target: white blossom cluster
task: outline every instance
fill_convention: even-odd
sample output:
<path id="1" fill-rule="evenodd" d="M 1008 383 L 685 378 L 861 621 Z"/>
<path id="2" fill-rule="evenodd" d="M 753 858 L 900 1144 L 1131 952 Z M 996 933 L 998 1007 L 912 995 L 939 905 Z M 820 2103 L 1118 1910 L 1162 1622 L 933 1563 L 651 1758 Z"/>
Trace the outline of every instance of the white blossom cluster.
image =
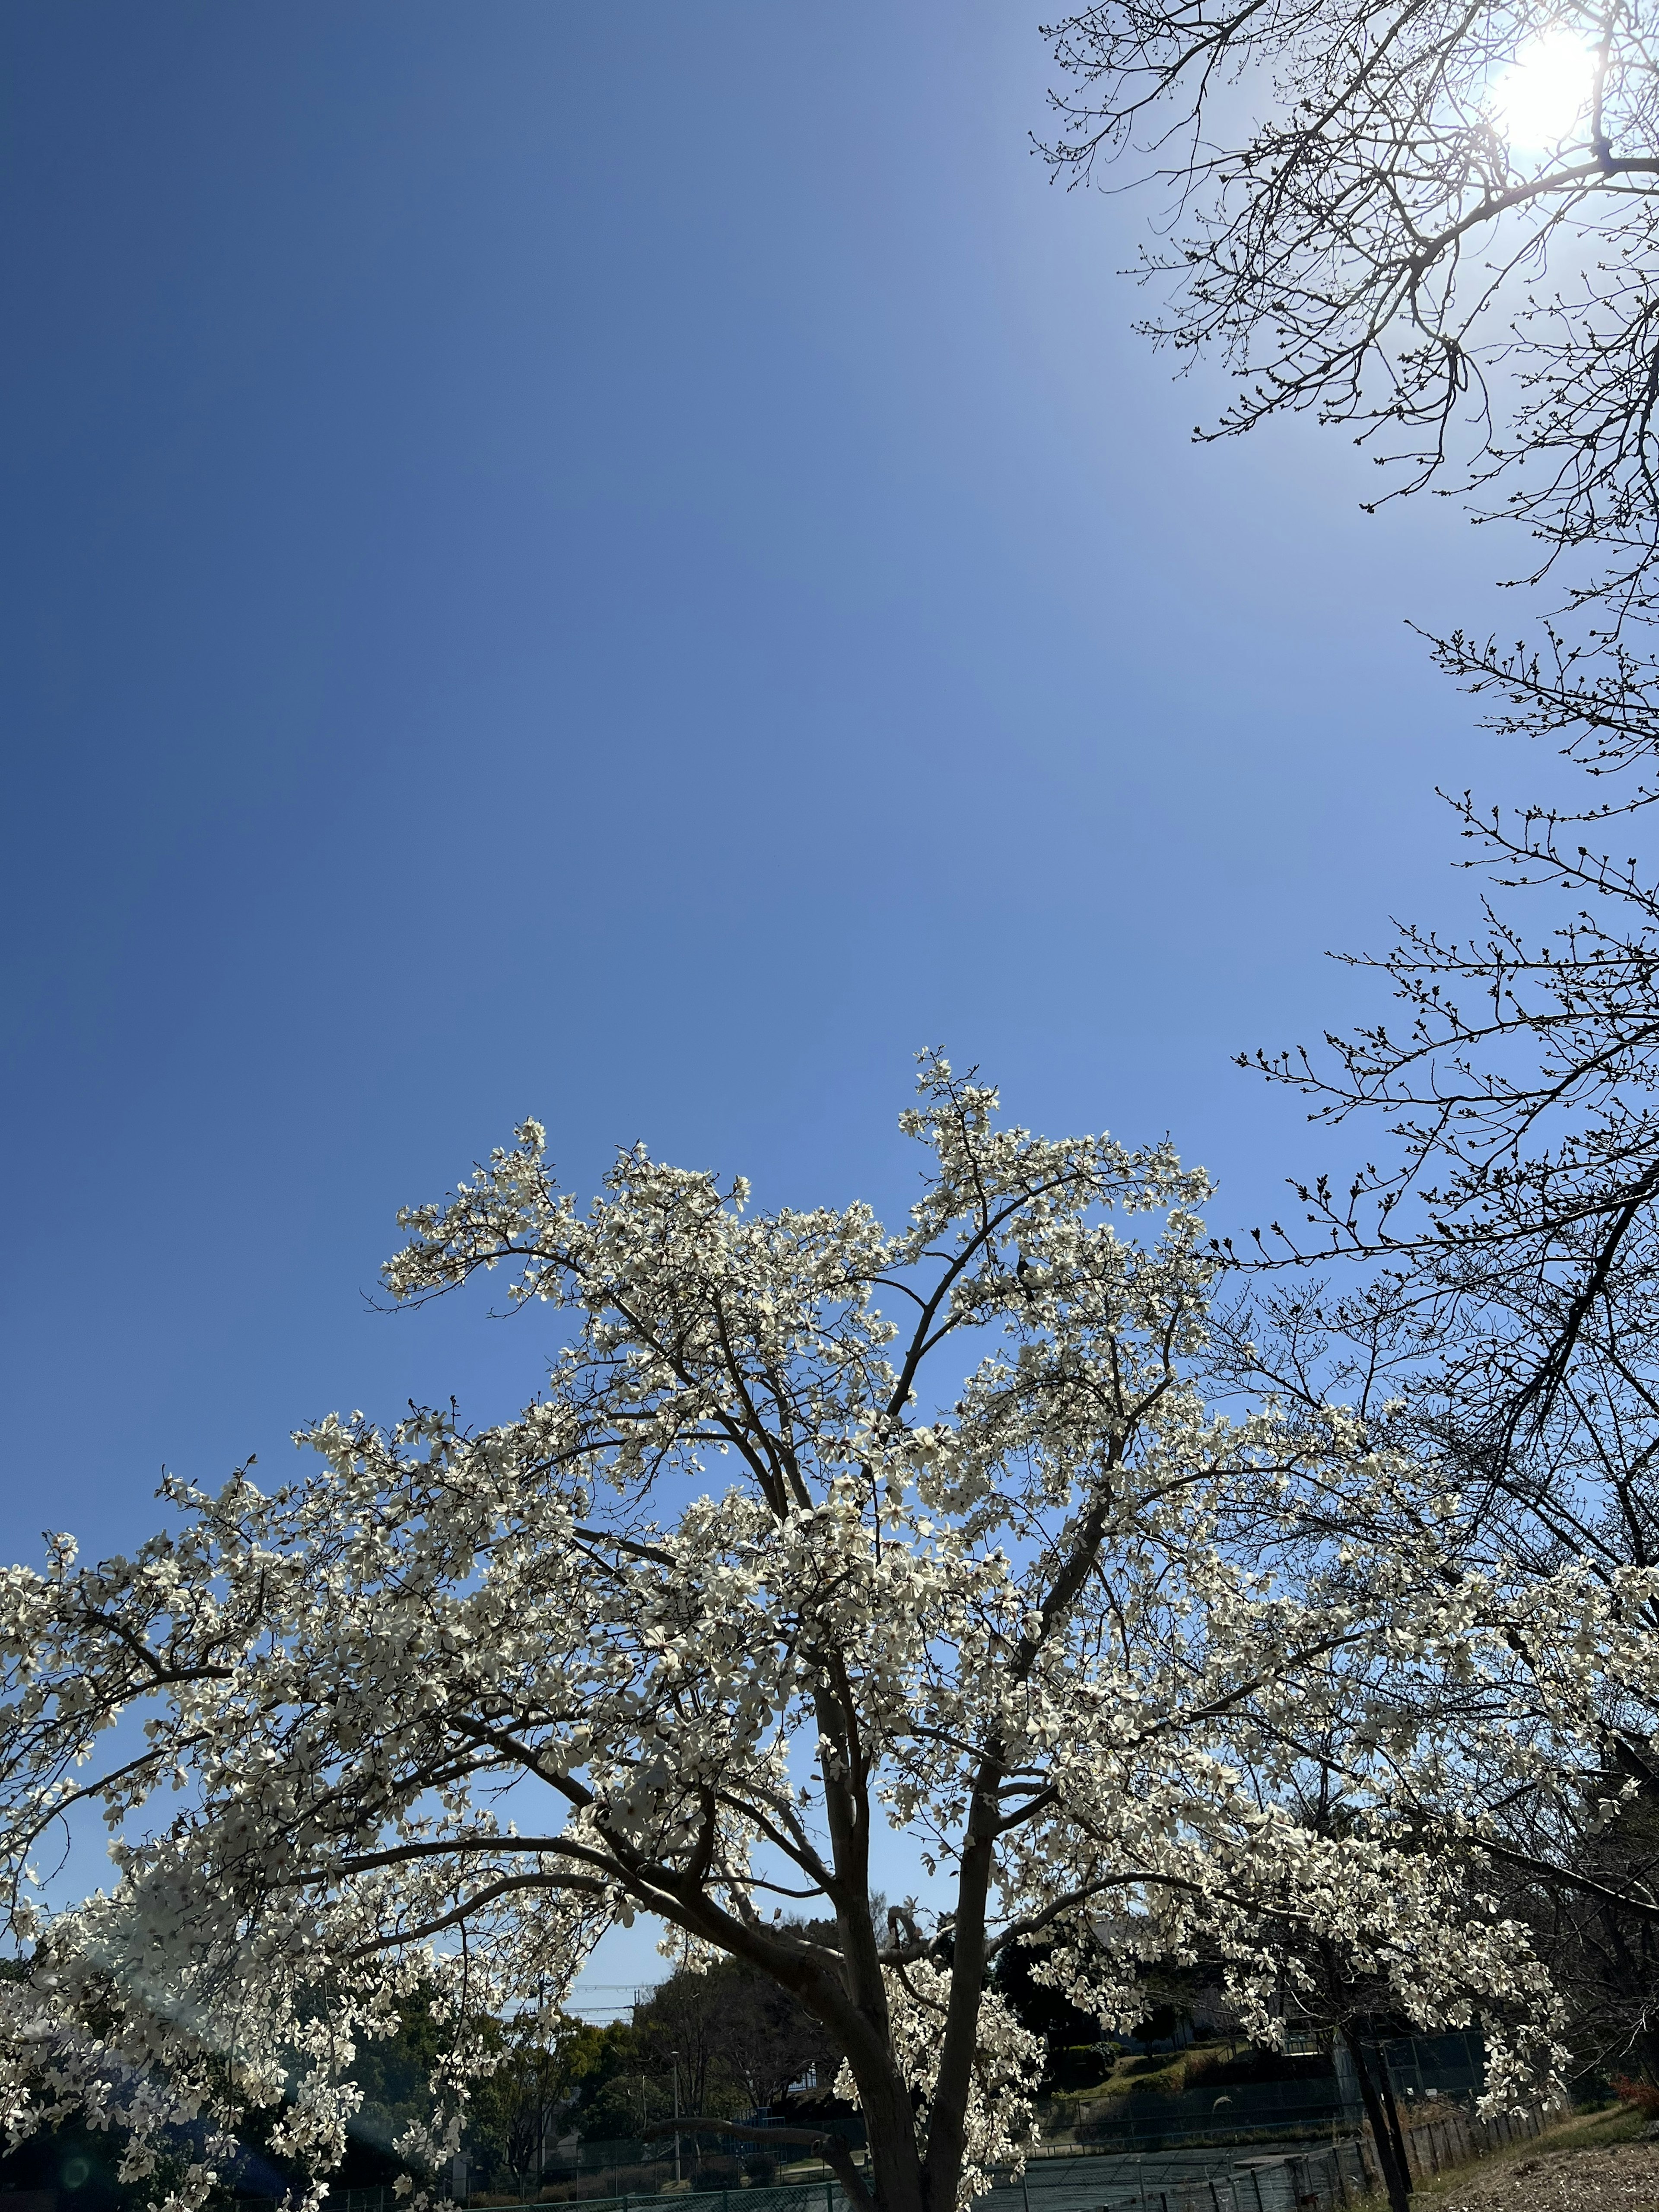
<path id="1" fill-rule="evenodd" d="M 1486 2022 L 1503 2095 L 1550 2065 L 1554 2002 L 1523 1938 L 1480 1892 L 1481 1838 L 1503 1790 L 1562 1768 L 1616 1698 L 1651 1700 L 1646 1585 L 1472 1576 L 1456 1555 L 1456 1510 L 1341 1410 L 1218 1409 L 1206 1390 L 1203 1176 L 1103 1137 L 1052 1143 L 997 1121 L 994 1095 L 930 1057 L 905 1127 L 928 1162 L 909 1223 L 890 1234 L 866 1208 L 753 1213 L 746 1189 L 625 1152 L 586 1212 L 557 1191 L 534 1122 L 445 1203 L 412 1210 L 386 1281 L 407 1302 L 507 1266 L 514 1295 L 570 1313 L 544 1391 L 516 1421 L 470 1433 L 445 1409 L 381 1430 L 356 1414 L 307 1431 L 318 1470 L 270 1494 L 240 1473 L 216 1495 L 170 1482 L 173 1525 L 131 1557 L 87 1566 L 63 1538 L 44 1567 L 0 1576 L 0 1814 L 11 1929 L 29 1971 L 0 1987 L 0 2086 L 13 2138 L 73 2108 L 124 2131 L 125 2171 L 181 2212 L 202 2204 L 249 2109 L 281 2107 L 274 2146 L 321 2185 L 353 2122 L 352 2059 L 420 1980 L 437 1985 L 450 2033 L 427 2127 L 404 2147 L 429 2168 L 454 2142 L 486 2015 L 564 1991 L 602 1931 L 639 1913 L 775 1978 L 835 2035 L 871 2136 L 866 2179 L 839 2157 L 848 2192 L 889 2212 L 952 2212 L 1026 2142 L 1039 2051 L 985 1986 L 1001 1947 L 1048 1943 L 1047 1974 L 1109 2025 L 1131 2026 L 1146 1960 L 1218 1956 L 1264 2033 L 1318 1969 L 1379 1979 L 1414 2019 Z M 94 1804 L 112 1832 L 112 1884 L 73 1911 L 45 1911 L 35 1870 L 59 1825 Z M 884 1823 L 908 1835 L 949 1906 L 872 1924 L 872 1847 Z"/>

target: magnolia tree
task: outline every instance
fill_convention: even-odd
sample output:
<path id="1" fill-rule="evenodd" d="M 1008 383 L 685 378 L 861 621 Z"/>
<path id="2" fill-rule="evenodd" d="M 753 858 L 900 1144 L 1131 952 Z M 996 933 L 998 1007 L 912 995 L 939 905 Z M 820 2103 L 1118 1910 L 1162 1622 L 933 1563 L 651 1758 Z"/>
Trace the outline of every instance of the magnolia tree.
<path id="1" fill-rule="evenodd" d="M 1272 2034 L 1308 1958 L 1339 1961 L 1421 2021 L 1482 2019 L 1518 2066 L 1547 2060 L 1552 2001 L 1517 1930 L 1485 1899 L 1456 1787 L 1565 1727 L 1615 1601 L 1572 1584 L 1463 1572 L 1441 1534 L 1446 1508 L 1339 1409 L 1212 1401 L 1207 1393 L 1203 1176 L 1103 1137 L 1052 1143 L 997 1121 L 995 1096 L 930 1058 L 904 1127 L 927 1163 L 909 1220 L 889 1232 L 867 1209 L 750 1212 L 746 1188 L 624 1152 L 586 1212 L 557 1190 L 533 1121 L 447 1200 L 408 1212 L 389 1291 L 415 1303 L 504 1267 L 514 1301 L 565 1310 L 544 1390 L 517 1420 L 474 1434 L 434 1411 L 381 1431 L 354 1414 L 305 1433 L 320 1466 L 270 1495 L 239 1472 L 216 1496 L 169 1482 L 172 1526 L 131 1558 L 82 1566 L 70 1540 L 3 1577 L 3 1825 L 19 1976 L 0 1984 L 0 2043 L 13 2136 L 74 2110 L 124 2130 L 125 2169 L 181 2207 L 201 2203 L 252 2113 L 316 2192 L 352 2124 L 354 2051 L 392 2029 L 409 1991 L 437 1986 L 450 2027 L 429 2124 L 405 2145 L 416 2168 L 441 2156 L 487 2046 L 472 2025 L 562 1990 L 606 1928 L 653 1915 L 691 1955 L 727 1954 L 787 1989 L 834 2039 L 869 2136 L 865 2166 L 824 2144 L 854 2206 L 952 2212 L 1027 2141 L 1040 2052 L 987 1984 L 1004 1945 L 1043 1943 L 1051 1980 L 1110 2027 L 1133 2026 L 1146 1960 L 1220 1956 L 1257 2031 Z M 94 1805 L 112 1832 L 111 1887 L 70 1910 L 43 1905 L 50 1840 Z M 1505 1668 L 1524 1635 L 1558 1637 L 1570 1655 L 1548 1711 L 1504 1703 Z M 904 1849 L 926 1899 L 877 1919 L 872 1896 Z"/>

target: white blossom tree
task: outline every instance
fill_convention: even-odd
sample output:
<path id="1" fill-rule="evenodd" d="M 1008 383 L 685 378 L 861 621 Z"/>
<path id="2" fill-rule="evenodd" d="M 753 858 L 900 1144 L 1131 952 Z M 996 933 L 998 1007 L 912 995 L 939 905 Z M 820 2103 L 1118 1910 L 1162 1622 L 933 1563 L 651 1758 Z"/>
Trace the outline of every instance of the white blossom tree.
<path id="1" fill-rule="evenodd" d="M 1132 2025 L 1146 1959 L 1220 1952 L 1261 2031 L 1288 1964 L 1261 1932 L 1293 1924 L 1423 2020 L 1509 2020 L 1547 2045 L 1551 1999 L 1518 1932 L 1480 1894 L 1478 1850 L 1431 1850 L 1422 1807 L 1457 1832 L 1457 1779 L 1507 1753 L 1437 1738 L 1429 1686 L 1482 1673 L 1481 1729 L 1502 1737 L 1518 1607 L 1533 1641 L 1573 1624 L 1591 1656 L 1617 1595 L 1462 1572 L 1440 1537 L 1441 1508 L 1341 1410 L 1207 1401 L 1203 1176 L 1102 1137 L 1054 1143 L 997 1122 L 994 1094 L 930 1057 L 904 1126 L 927 1164 L 908 1223 L 890 1234 L 867 1209 L 750 1212 L 746 1188 L 624 1152 L 587 1212 L 557 1191 L 533 1121 L 446 1202 L 412 1209 L 386 1284 L 412 1303 L 505 1267 L 513 1299 L 567 1314 L 544 1391 L 517 1420 L 472 1434 L 449 1411 L 417 1412 L 390 1430 L 333 1417 L 305 1434 L 320 1470 L 267 1495 L 240 1470 L 216 1496 L 169 1481 L 173 1526 L 130 1558 L 84 1566 L 67 1537 L 1 1583 L 0 1829 L 23 1978 L 0 1984 L 0 2070 L 14 2135 L 72 2109 L 122 2124 L 128 2176 L 157 2173 L 177 2206 L 200 2203 L 250 2107 L 276 2108 L 275 2148 L 320 2177 L 344 2147 L 356 2044 L 389 2031 L 412 1987 L 440 1987 L 453 2027 L 430 2128 L 409 2148 L 435 2160 L 483 2047 L 468 2022 L 563 1991 L 605 1928 L 654 1915 L 682 1946 L 738 1959 L 789 1991 L 836 2039 L 870 2136 L 867 2167 L 824 2146 L 855 2206 L 954 2212 L 1027 2137 L 1039 2053 L 985 1983 L 1001 1946 L 1045 1940 L 1054 1979 L 1109 2024 Z M 93 1806 L 112 1833 L 110 1888 L 56 1912 L 40 1901 L 51 1838 Z M 883 1826 L 909 1840 L 930 1904 L 872 1919 Z M 1552 1712 L 1527 1714 L 1518 1737 L 1571 1724 L 1571 1667 Z M 1414 1760 L 1434 1767 L 1408 1821 L 1395 1817 Z M 1322 1776 L 1320 1818 L 1298 1811 L 1310 1760 Z"/>

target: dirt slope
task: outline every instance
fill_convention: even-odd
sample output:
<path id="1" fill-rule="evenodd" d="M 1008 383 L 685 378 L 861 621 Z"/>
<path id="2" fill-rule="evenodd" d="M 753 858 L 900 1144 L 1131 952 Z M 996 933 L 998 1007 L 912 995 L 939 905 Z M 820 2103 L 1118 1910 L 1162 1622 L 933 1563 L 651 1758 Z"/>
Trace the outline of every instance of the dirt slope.
<path id="1" fill-rule="evenodd" d="M 1540 2148 L 1531 2153 L 1471 2168 L 1417 2191 L 1413 2212 L 1659 2212 L 1659 2143 L 1625 2142 L 1605 2147 Z"/>

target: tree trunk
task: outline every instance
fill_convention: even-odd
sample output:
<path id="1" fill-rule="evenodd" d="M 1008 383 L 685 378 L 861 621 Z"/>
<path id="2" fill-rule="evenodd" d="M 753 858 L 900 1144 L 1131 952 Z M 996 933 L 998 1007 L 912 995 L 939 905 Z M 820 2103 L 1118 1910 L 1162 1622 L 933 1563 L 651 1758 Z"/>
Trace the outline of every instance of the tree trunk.
<path id="1" fill-rule="evenodd" d="M 1391 2212 L 1410 2212 L 1410 2174 L 1390 2089 L 1385 2101 L 1367 2059 L 1360 2037 L 1352 2025 L 1343 2025 L 1341 2033 L 1356 2072 L 1376 2151 Z"/>
<path id="2" fill-rule="evenodd" d="M 951 1980 L 938 2074 L 930 2102 L 928 2151 L 923 2174 L 929 2212 L 954 2212 L 964 2158 L 966 2124 L 986 1967 L 985 1923 L 993 1863 L 991 1836 L 973 1832 L 995 1820 L 994 1801 L 976 1791 L 968 1843 L 962 1854 L 957 1887 L 957 1910 L 951 1926 Z"/>
<path id="3" fill-rule="evenodd" d="M 894 2075 L 888 2083 L 873 2089 L 860 2083 L 860 2101 L 869 2148 L 869 2181 L 878 2212 L 928 2212 L 912 2102 L 908 2089 Z"/>

